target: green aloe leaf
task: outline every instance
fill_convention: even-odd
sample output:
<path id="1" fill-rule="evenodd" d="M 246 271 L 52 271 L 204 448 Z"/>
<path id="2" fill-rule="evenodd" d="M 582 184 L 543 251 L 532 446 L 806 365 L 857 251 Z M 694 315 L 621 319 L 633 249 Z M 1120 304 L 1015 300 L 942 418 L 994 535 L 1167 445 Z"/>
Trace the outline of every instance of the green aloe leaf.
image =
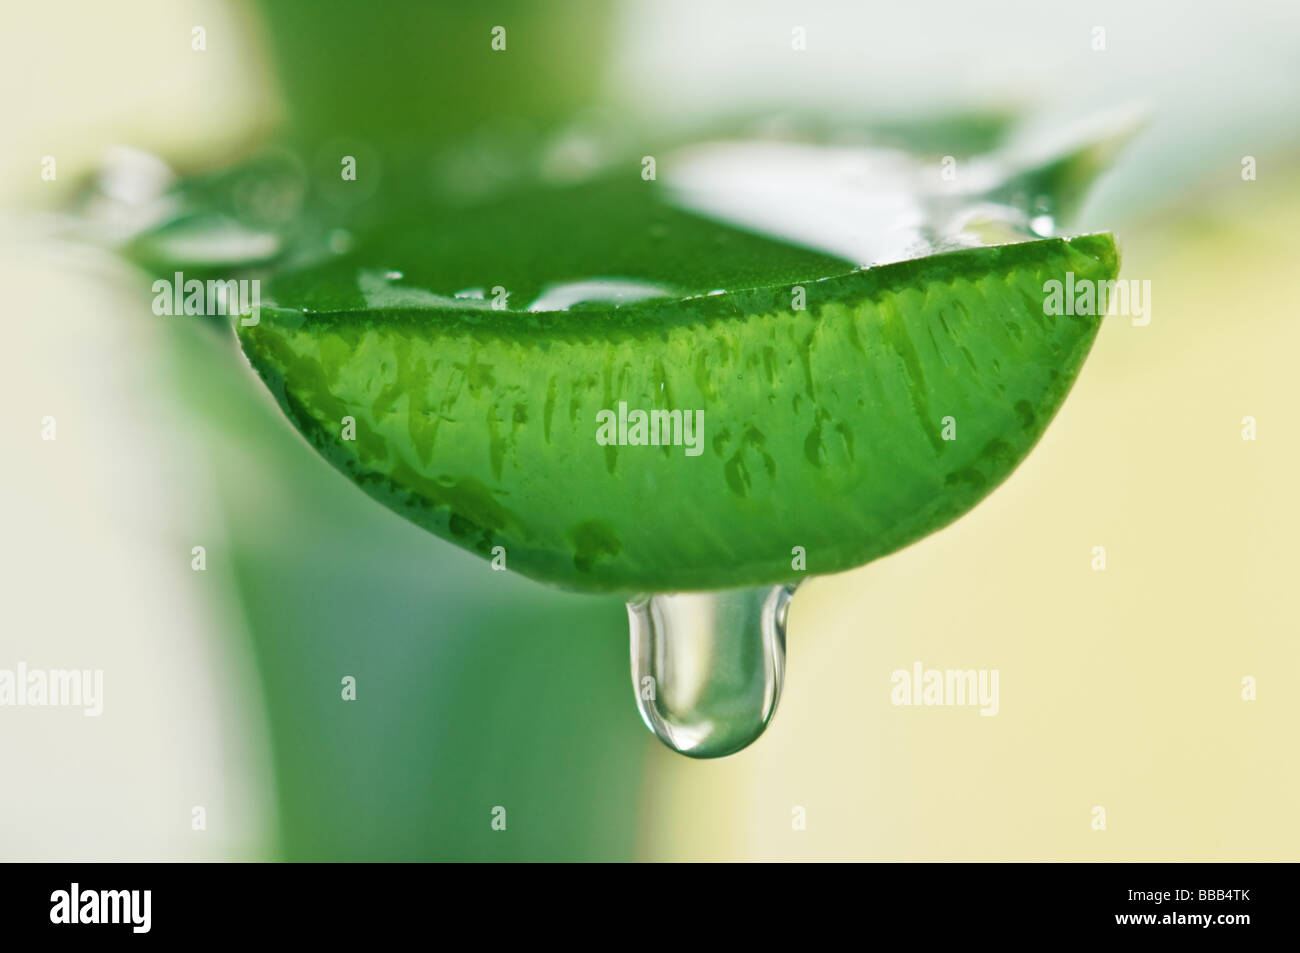
<path id="1" fill-rule="evenodd" d="M 469 209 L 393 206 L 350 235 L 348 251 L 300 262 L 269 280 L 258 324 L 239 328 L 243 349 L 294 425 L 323 456 L 379 501 L 432 532 L 531 577 L 578 590 L 617 592 L 695 590 L 774 583 L 798 577 L 791 555 L 800 546 L 811 574 L 845 570 L 897 550 L 958 518 L 998 485 L 1028 453 L 1066 396 L 1097 333 L 1099 318 L 1044 314 L 1045 282 L 1114 279 L 1119 259 L 1107 234 L 971 248 L 866 269 L 659 204 L 635 181 L 530 190 Z M 631 411 L 690 413 L 695 430 L 675 429 L 660 446 L 601 443 L 597 433 L 622 406 Z M 560 310 L 575 288 L 590 300 Z"/>

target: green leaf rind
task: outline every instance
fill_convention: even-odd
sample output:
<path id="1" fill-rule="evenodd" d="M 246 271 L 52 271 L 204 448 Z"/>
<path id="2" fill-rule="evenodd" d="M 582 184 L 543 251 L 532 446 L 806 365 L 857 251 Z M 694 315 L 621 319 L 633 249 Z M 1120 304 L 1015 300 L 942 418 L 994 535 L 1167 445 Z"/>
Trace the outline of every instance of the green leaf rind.
<path id="1" fill-rule="evenodd" d="M 443 538 L 488 557 L 504 546 L 508 569 L 571 589 L 614 592 L 702 590 L 792 581 L 793 547 L 803 547 L 808 573 L 845 571 L 895 551 L 959 518 L 1003 481 L 1032 448 L 1065 398 L 1095 338 L 1101 318 L 1044 314 L 1046 281 L 1115 279 L 1119 259 L 1109 234 L 956 251 L 804 283 L 808 310 L 792 311 L 790 286 L 773 286 L 677 300 L 655 299 L 614 309 L 540 313 L 435 307 L 314 313 L 264 306 L 259 325 L 239 329 L 243 349 L 290 419 L 320 453 L 375 499 Z M 599 446 L 595 414 L 622 401 L 631 409 L 704 410 L 703 453 L 687 457 L 682 447 Z M 342 439 L 344 416 L 356 419 L 356 440 Z M 942 439 L 944 417 L 955 419 L 956 440 Z"/>

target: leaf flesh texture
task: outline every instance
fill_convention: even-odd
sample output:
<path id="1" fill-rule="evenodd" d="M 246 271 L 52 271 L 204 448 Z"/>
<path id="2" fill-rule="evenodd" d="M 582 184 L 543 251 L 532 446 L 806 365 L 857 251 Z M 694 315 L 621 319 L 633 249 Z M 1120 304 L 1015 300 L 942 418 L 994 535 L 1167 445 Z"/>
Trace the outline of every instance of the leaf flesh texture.
<path id="1" fill-rule="evenodd" d="M 509 569 L 568 589 L 611 592 L 710 590 L 799 579 L 792 552 L 802 546 L 808 574 L 844 571 L 896 551 L 961 517 L 1003 481 L 1028 453 L 1062 403 L 1093 343 L 1101 318 L 1044 314 L 1045 282 L 1114 279 L 1119 260 L 1110 235 L 1091 235 L 962 250 L 806 282 L 806 310 L 794 310 L 790 284 L 555 313 L 441 306 L 316 311 L 264 306 L 259 325 L 239 329 L 244 352 L 296 427 L 320 453 L 370 495 L 432 533 L 489 558 L 504 551 Z M 702 453 L 691 457 L 682 446 L 602 446 L 596 439 L 599 412 L 628 409 L 703 411 Z M 343 417 L 355 418 L 355 440 L 343 439 Z M 944 418 L 953 418 L 956 439 L 944 440 Z"/>

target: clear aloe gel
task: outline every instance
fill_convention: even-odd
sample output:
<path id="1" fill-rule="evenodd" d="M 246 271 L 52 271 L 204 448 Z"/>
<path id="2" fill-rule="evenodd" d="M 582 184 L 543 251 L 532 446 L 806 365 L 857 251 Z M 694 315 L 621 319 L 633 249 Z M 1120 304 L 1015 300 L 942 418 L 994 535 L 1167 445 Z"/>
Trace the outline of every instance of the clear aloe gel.
<path id="1" fill-rule="evenodd" d="M 714 758 L 732 754 L 750 745 L 762 734 L 775 713 L 785 676 L 786 628 L 793 587 L 783 585 L 699 593 L 663 594 L 641 597 L 627 604 L 630 625 L 632 677 L 639 711 L 648 728 L 673 751 L 695 758 Z"/>

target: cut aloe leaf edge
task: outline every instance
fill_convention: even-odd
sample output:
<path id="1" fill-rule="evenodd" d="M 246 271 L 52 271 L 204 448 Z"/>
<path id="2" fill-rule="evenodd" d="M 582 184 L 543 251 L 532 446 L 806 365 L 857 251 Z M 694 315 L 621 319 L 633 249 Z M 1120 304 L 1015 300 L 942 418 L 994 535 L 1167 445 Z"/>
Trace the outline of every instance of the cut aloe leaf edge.
<path id="1" fill-rule="evenodd" d="M 1099 327 L 1099 317 L 1045 314 L 1045 282 L 1115 279 L 1119 257 L 1109 234 L 965 249 L 804 283 L 805 310 L 796 309 L 790 284 L 559 312 L 501 311 L 465 303 L 304 313 L 281 297 L 238 335 L 245 353 L 286 414 L 313 447 L 372 497 L 431 532 L 532 578 L 575 590 L 618 592 L 708 590 L 783 582 L 858 567 L 932 533 L 967 512 L 1007 477 L 1036 443 L 1075 380 Z M 601 445 L 597 422 L 635 411 L 692 412 L 697 433 L 670 426 L 663 445 Z"/>

